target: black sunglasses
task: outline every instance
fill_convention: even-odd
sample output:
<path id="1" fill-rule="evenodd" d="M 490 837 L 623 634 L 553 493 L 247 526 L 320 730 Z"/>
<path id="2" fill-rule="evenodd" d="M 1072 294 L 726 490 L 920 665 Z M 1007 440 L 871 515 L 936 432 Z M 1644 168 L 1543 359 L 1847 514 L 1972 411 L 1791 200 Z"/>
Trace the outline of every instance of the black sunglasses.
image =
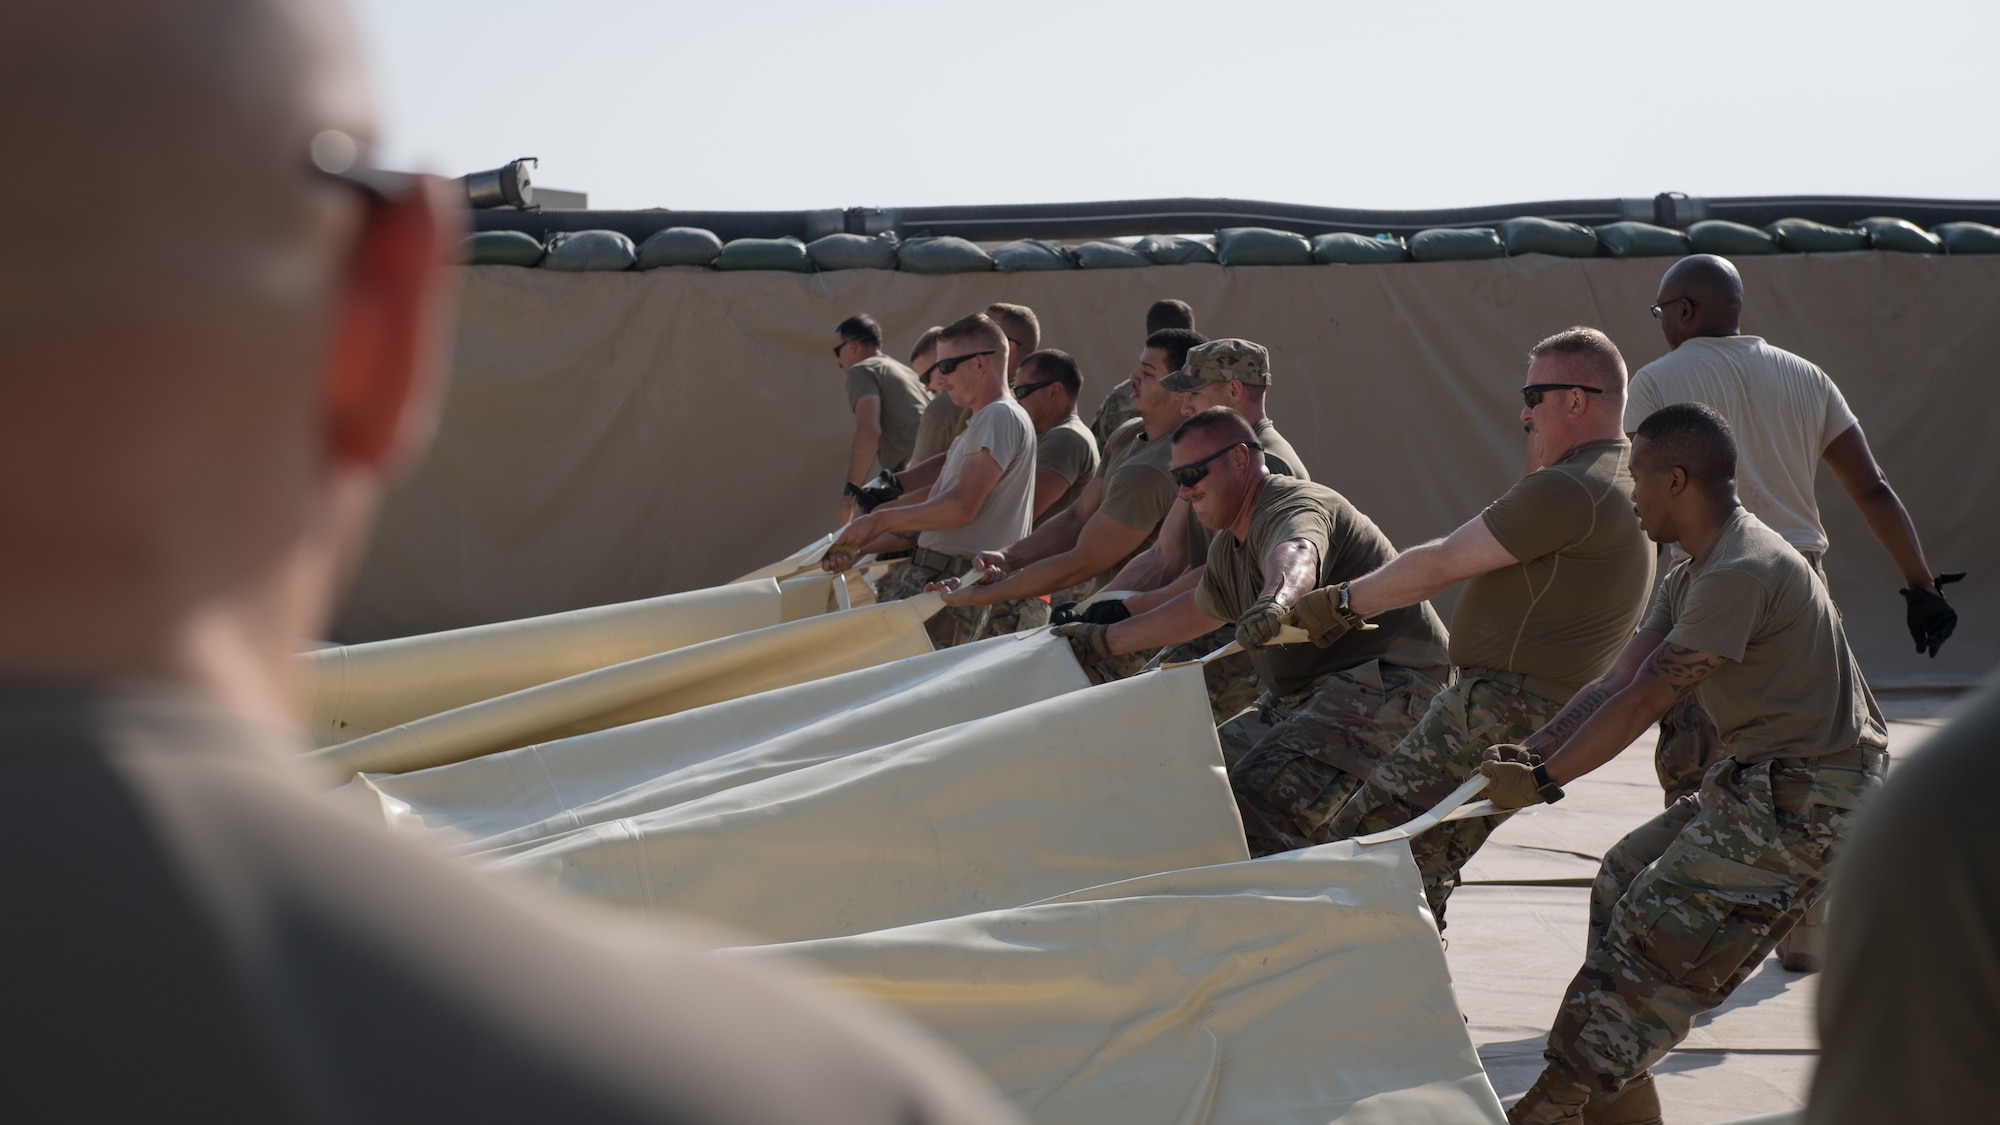
<path id="1" fill-rule="evenodd" d="M 959 356 L 939 359 L 934 366 L 938 374 L 951 375 L 961 364 L 978 357 L 995 355 L 997 350 L 991 349 Z"/>
<path id="2" fill-rule="evenodd" d="M 1666 306 L 1685 301 L 1692 310 L 1700 307 L 1700 303 L 1692 298 L 1683 296 L 1665 300 L 1650 307 L 1651 314 L 1656 319 L 1661 319 L 1663 315 L 1663 310 Z"/>
<path id="3" fill-rule="evenodd" d="M 1186 465 L 1170 467 L 1169 473 L 1177 487 L 1185 488 L 1195 486 L 1211 472 L 1209 463 L 1240 446 L 1253 450 L 1261 450 L 1261 445 L 1253 440 L 1233 443 L 1199 460 Z"/>
<path id="4" fill-rule="evenodd" d="M 309 144 L 309 157 L 312 168 L 317 174 L 357 189 L 373 203 L 386 203 L 406 193 L 420 178 L 411 174 L 386 171 L 372 164 L 357 141 L 346 133 L 336 130 L 324 130 L 314 136 Z"/>
<path id="5" fill-rule="evenodd" d="M 1054 384 L 1057 380 L 1049 380 L 1030 384 L 1018 385 L 1013 389 L 1013 395 L 1016 400 L 1023 400 L 1035 391 Z"/>
<path id="6" fill-rule="evenodd" d="M 1604 393 L 1601 388 L 1572 384 L 1548 383 L 1526 385 L 1521 388 L 1524 404 L 1531 408 L 1540 404 L 1545 392 L 1565 390 L 1577 390 L 1593 394 Z"/>

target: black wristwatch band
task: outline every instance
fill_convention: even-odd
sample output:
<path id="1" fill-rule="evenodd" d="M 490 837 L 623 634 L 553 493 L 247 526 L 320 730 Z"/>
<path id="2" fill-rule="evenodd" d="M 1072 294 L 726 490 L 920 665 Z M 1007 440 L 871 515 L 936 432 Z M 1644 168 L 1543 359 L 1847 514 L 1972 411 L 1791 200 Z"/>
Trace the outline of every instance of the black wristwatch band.
<path id="1" fill-rule="evenodd" d="M 1553 804 L 1564 798 L 1566 792 L 1548 775 L 1545 764 L 1536 764 L 1531 770 L 1537 786 L 1537 791 L 1546 803 Z"/>

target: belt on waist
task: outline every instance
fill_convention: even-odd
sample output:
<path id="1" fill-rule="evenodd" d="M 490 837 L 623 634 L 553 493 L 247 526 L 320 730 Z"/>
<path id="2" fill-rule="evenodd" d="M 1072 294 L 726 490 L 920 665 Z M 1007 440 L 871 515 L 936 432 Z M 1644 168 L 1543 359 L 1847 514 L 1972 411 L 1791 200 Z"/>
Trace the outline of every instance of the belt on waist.
<path id="1" fill-rule="evenodd" d="M 1782 766 L 1797 768 L 1802 767 L 1865 771 L 1878 774 L 1885 771 L 1889 755 L 1886 749 L 1856 745 L 1832 754 L 1815 757 L 1792 757 L 1772 759 Z"/>
<path id="2" fill-rule="evenodd" d="M 972 557 L 947 553 L 919 547 L 910 552 L 909 559 L 911 567 L 950 577 L 957 577 L 970 568 Z"/>
<path id="3" fill-rule="evenodd" d="M 1529 674 L 1481 667 L 1464 667 L 1459 670 L 1461 678 L 1481 678 L 1499 681 L 1522 689 L 1559 704 L 1565 704 L 1576 694 L 1577 688 L 1547 678 Z"/>

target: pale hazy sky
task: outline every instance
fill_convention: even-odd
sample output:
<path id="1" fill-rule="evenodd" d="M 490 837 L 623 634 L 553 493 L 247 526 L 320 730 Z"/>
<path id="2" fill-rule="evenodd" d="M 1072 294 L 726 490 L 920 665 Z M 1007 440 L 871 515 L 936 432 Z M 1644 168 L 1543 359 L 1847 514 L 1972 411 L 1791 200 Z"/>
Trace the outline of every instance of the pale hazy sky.
<path id="1" fill-rule="evenodd" d="M 856 0 L 844 3 L 666 3 L 641 0 L 357 0 L 381 106 L 387 163 L 455 174 L 539 155 L 539 184 L 588 191 L 595 208 L 778 209 L 1218 196 L 1349 207 L 1410 208 L 1683 192 L 1697 195 L 1864 194 L 2000 199 L 1994 112 L 2000 105 L 2000 3 L 1714 2 L 1337 3 L 1027 0 L 982 5 Z"/>

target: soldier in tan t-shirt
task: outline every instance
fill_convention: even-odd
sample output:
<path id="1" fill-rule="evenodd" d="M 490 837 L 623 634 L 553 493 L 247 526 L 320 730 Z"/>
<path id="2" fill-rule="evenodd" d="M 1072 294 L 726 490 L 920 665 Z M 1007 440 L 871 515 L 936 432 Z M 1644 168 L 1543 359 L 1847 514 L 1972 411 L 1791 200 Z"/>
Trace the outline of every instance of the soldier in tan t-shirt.
<path id="1" fill-rule="evenodd" d="M 946 583 L 945 604 L 952 606 L 981 606 L 1051 594 L 1108 573 L 1150 541 L 1175 500 L 1175 489 L 1168 473 L 1171 451 L 1167 439 L 1180 419 L 1175 401 L 1159 384 L 1201 339 L 1192 333 L 1169 331 L 1151 337 L 1131 378 L 1140 417 L 1127 422 L 1107 444 L 1099 474 L 1072 505 L 1014 544 L 979 555 L 965 583 Z"/>
<path id="2" fill-rule="evenodd" d="M 1562 785 L 1595 769 L 1625 749 L 1681 697 L 1696 694 L 1732 752 L 1709 769 L 1697 794 L 1684 796 L 1606 853 L 1591 893 L 1589 946 L 1547 1041 L 1548 1068 L 1508 1117 L 1518 1125 L 1659 1119 L 1649 1068 L 1685 1038 L 1695 1017 L 1726 1000 L 1819 898 L 1832 856 L 1886 767 L 1886 731 L 1823 584 L 1791 544 L 1738 505 L 1734 488 L 1735 448 L 1726 421 L 1710 406 L 1684 402 L 1656 412 L 1638 426 L 1633 460 L 1634 504 L 1646 534 L 1691 554 L 1667 575 L 1638 632 L 1608 672 L 1583 689 L 1555 718 L 1518 744 L 1492 747 L 1481 766 L 1492 801 L 1505 808 L 1562 799 Z"/>
<path id="3" fill-rule="evenodd" d="M 1614 344 L 1595 329 L 1574 328 L 1542 340 L 1531 350 L 1521 417 L 1529 429 L 1528 471 L 1506 494 L 1443 540 L 1413 548 L 1388 566 L 1348 584 L 1316 591 L 1300 602 L 1299 622 L 1322 639 L 1338 636 L 1363 620 L 1436 594 L 1459 580 L 1468 582 L 1452 616 L 1450 652 L 1458 678 L 1333 818 L 1328 828 L 1336 839 L 1391 828 L 1420 815 L 1475 773 L 1486 745 L 1517 741 L 1546 722 L 1581 685 L 1605 671 L 1638 624 L 1652 582 L 1654 550 L 1630 517 L 1622 424 L 1625 366 Z M 1438 924 L 1459 870 L 1497 824 L 1496 818 L 1470 818 L 1427 831 L 1411 841 Z"/>
<path id="4" fill-rule="evenodd" d="M 1215 533 L 1199 585 L 1152 610 L 1111 625 L 1076 621 L 1058 627 L 1086 666 L 1100 666 L 1117 656 L 1183 642 L 1225 627 L 1246 650 L 1265 692 L 1271 727 L 1229 770 L 1251 853 L 1261 855 L 1327 842 L 1325 816 L 1411 728 L 1450 675 L 1444 629 L 1427 602 L 1388 611 L 1373 630 L 1350 632 L 1331 644 L 1272 643 L 1280 623 L 1307 590 L 1373 571 L 1396 556 L 1394 548 L 1373 522 L 1330 488 L 1269 473 L 1247 420 L 1226 407 L 1213 407 L 1184 422 L 1172 438 L 1180 493 Z"/>
<path id="5" fill-rule="evenodd" d="M 838 516 L 843 524 L 854 514 L 855 492 L 869 481 L 874 466 L 893 474 L 909 465 L 921 417 L 931 397 L 914 370 L 881 353 L 882 331 L 873 318 L 864 313 L 847 318 L 837 327 L 834 354 L 845 376 L 846 391 L 856 426 Z"/>

